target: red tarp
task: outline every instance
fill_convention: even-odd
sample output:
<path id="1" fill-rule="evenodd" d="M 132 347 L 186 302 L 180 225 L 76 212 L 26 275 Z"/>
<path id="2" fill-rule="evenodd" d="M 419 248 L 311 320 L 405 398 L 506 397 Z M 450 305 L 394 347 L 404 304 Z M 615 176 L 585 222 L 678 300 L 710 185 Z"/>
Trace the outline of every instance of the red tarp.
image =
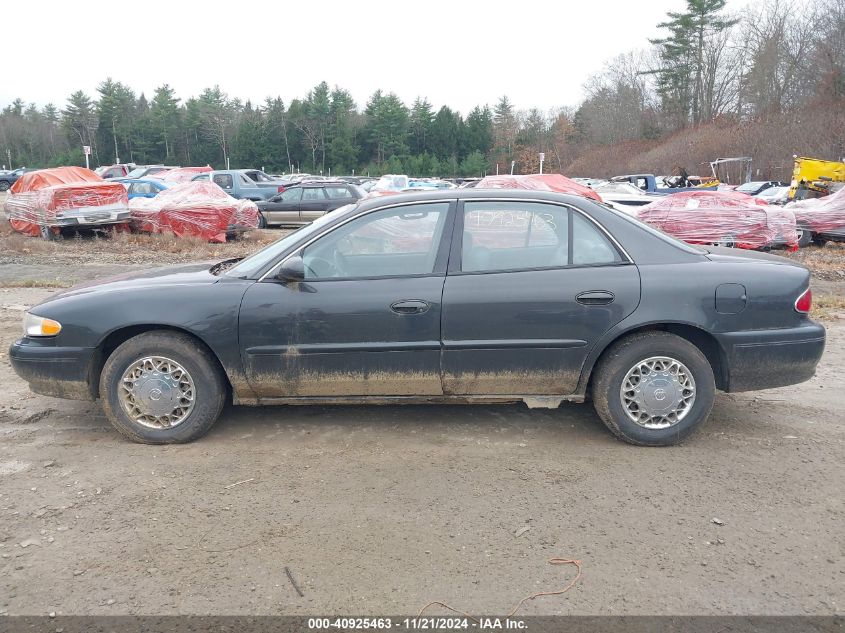
<path id="1" fill-rule="evenodd" d="M 763 200 L 734 191 L 691 191 L 672 194 L 638 209 L 638 218 L 684 241 L 697 244 L 732 243 L 741 248 L 756 249 L 782 244 L 796 249 L 799 237 L 793 213 L 782 208 L 767 205 Z"/>
<path id="2" fill-rule="evenodd" d="M 61 167 L 24 173 L 13 185 L 5 205 L 5 210 L 13 230 L 38 237 L 41 226 L 54 227 L 63 225 L 78 226 L 89 226 L 113 222 L 112 216 L 127 211 L 128 203 L 126 188 L 120 183 L 106 182 L 90 170 L 79 167 Z M 69 224 L 56 217 L 59 213 L 83 216 L 83 222 Z"/>
<path id="3" fill-rule="evenodd" d="M 259 212 L 256 204 L 248 200 L 238 200 L 228 195 L 217 184 L 202 181 L 182 183 L 164 190 L 152 198 L 135 198 L 130 201 L 132 224 L 136 230 L 156 233 L 171 232 L 180 237 L 197 236 L 212 242 L 225 242 L 227 232 L 241 232 L 259 227 Z"/>
<path id="4" fill-rule="evenodd" d="M 787 209 L 794 212 L 798 225 L 809 227 L 812 232 L 819 233 L 845 228 L 845 187 L 829 196 L 798 201 L 788 205 Z"/>
<path id="5" fill-rule="evenodd" d="M 196 176 L 200 174 L 213 171 L 209 165 L 202 167 L 180 167 L 158 172 L 147 177 L 157 178 L 172 183 L 182 183 L 191 181 Z"/>
<path id="6" fill-rule="evenodd" d="M 602 202 L 601 196 L 592 189 L 576 182 L 560 174 L 535 174 L 531 175 L 506 175 L 488 176 L 482 179 L 475 188 L 480 189 L 517 189 L 565 193 L 578 195 Z"/>

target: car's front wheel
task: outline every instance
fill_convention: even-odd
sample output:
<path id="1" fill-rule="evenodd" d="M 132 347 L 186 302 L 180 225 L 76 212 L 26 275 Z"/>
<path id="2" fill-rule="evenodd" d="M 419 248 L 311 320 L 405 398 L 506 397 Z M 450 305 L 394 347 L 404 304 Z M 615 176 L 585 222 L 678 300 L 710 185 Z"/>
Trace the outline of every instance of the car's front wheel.
<path id="1" fill-rule="evenodd" d="M 117 430 L 133 441 L 150 444 L 183 443 L 199 438 L 211 428 L 219 416 L 226 398 L 226 384 L 215 360 L 208 351 L 188 335 L 166 331 L 152 331 L 135 336 L 117 347 L 105 362 L 100 379 L 99 390 L 106 416 Z"/>
<path id="2" fill-rule="evenodd" d="M 596 411 L 606 425 L 618 438 L 633 444 L 647 446 L 664 446 L 679 443 L 707 419 L 715 398 L 715 385 L 713 369 L 701 350 L 684 338 L 664 332 L 647 332 L 629 336 L 614 344 L 605 354 L 594 374 L 592 393 Z"/>
<path id="3" fill-rule="evenodd" d="M 812 231 L 808 228 L 799 226 L 798 229 L 799 238 L 798 243 L 798 248 L 803 248 L 809 246 L 813 241 L 813 235 Z"/>

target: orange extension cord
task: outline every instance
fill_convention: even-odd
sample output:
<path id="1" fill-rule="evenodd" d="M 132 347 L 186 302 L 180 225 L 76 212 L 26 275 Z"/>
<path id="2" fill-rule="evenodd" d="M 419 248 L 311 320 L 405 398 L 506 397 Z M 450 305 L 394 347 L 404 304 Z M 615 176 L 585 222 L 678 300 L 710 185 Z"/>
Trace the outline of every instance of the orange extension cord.
<path id="1" fill-rule="evenodd" d="M 522 598 L 505 617 L 509 618 L 513 616 L 525 602 L 544 596 L 560 595 L 565 593 L 574 587 L 579 580 L 582 574 L 582 564 L 580 560 L 573 560 L 558 558 L 552 558 L 547 561 L 552 565 L 574 565 L 577 569 L 577 573 L 570 583 L 562 589 L 555 591 L 539 592 Z M 422 616 L 426 609 L 434 605 L 438 605 L 451 611 L 465 616 L 475 622 L 479 621 L 467 613 L 440 601 L 432 601 L 424 606 L 419 612 L 417 617 Z"/>

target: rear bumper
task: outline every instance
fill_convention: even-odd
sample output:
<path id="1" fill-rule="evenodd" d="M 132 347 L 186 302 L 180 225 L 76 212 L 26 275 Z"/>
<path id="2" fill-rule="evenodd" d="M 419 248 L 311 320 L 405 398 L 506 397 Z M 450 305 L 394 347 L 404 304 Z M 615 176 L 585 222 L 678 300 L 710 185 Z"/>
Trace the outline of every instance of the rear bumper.
<path id="1" fill-rule="evenodd" d="M 728 374 L 728 383 L 726 391 L 733 392 L 746 391 L 779 387 L 800 383 L 812 378 L 825 346 L 825 328 L 813 321 L 799 327 L 782 329 L 737 332 L 716 335 L 726 355 Z"/>
<path id="2" fill-rule="evenodd" d="M 12 366 L 17 375 L 29 383 L 30 390 L 39 394 L 55 397 L 78 400 L 95 400 L 95 395 L 89 381 L 91 365 L 95 350 L 91 348 L 65 347 L 57 347 L 50 344 L 55 341 L 47 340 L 41 341 L 24 337 L 10 345 L 9 355 Z"/>
<path id="3" fill-rule="evenodd" d="M 125 207 L 111 208 L 111 206 L 97 207 L 60 212 L 56 214 L 55 218 L 51 218 L 48 223 L 52 226 L 70 227 L 73 226 L 93 226 L 128 222 L 130 219 L 130 213 L 129 209 Z"/>

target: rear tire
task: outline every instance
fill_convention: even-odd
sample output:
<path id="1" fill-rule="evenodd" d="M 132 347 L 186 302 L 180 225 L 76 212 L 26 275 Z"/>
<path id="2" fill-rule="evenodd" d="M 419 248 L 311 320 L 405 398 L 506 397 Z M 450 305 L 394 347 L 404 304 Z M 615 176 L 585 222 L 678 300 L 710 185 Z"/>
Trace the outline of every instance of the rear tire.
<path id="1" fill-rule="evenodd" d="M 266 229 L 267 227 L 267 223 L 264 214 L 259 211 L 259 217 L 258 228 L 261 229 Z"/>
<path id="2" fill-rule="evenodd" d="M 702 352 L 686 339 L 663 332 L 646 332 L 629 336 L 619 341 L 606 351 L 594 373 L 592 395 L 596 411 L 609 430 L 618 438 L 629 443 L 642 446 L 667 446 L 681 442 L 698 428 L 709 416 L 715 397 L 715 381 L 712 367 Z M 678 399 L 683 400 L 670 411 L 660 407 L 669 406 Z M 642 402 L 638 405 L 634 400 L 640 398 Z"/>
<path id="3" fill-rule="evenodd" d="M 148 444 L 184 443 L 192 441 L 207 433 L 219 417 L 226 398 L 227 386 L 215 358 L 194 339 L 186 334 L 166 331 L 151 331 L 136 336 L 123 343 L 106 360 L 100 378 L 99 391 L 105 413 L 112 425 L 122 434 L 133 441 Z M 167 412 L 169 406 L 174 406 L 172 414 Z M 161 420 L 167 417 L 172 418 L 163 424 Z"/>

